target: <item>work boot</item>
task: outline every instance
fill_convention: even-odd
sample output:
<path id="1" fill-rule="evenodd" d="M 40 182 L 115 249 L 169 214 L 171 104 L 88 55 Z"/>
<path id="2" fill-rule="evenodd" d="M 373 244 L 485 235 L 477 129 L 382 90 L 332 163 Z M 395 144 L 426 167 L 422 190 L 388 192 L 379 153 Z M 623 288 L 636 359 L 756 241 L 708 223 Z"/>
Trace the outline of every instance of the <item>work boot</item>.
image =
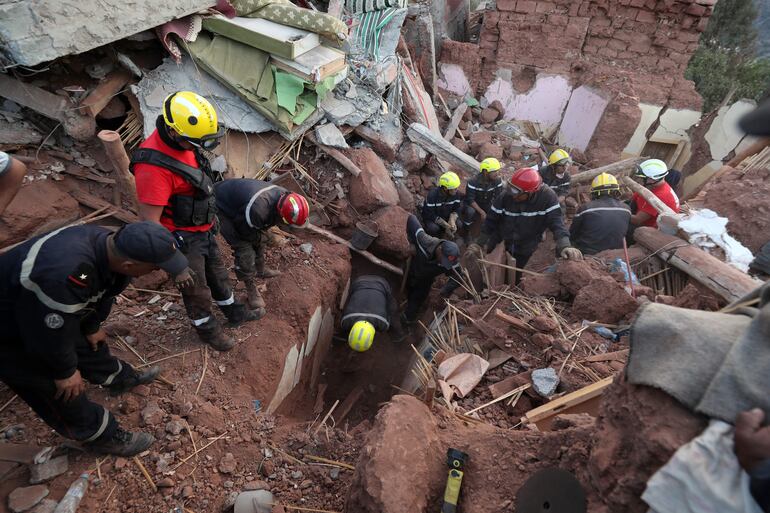
<path id="1" fill-rule="evenodd" d="M 266 304 L 260 293 L 254 280 L 248 280 L 244 281 L 245 287 L 247 294 L 247 302 L 250 309 L 256 310 L 265 308 Z"/>
<path id="2" fill-rule="evenodd" d="M 108 386 L 111 396 L 117 396 L 129 391 L 130 390 L 139 385 L 148 384 L 155 380 L 159 375 L 161 371 L 160 367 L 156 366 L 152 366 L 141 372 L 133 368 L 130 376 L 118 383 Z"/>
<path id="3" fill-rule="evenodd" d="M 264 308 L 249 310 L 246 305 L 239 303 L 234 303 L 234 304 L 222 306 L 220 308 L 227 318 L 229 322 L 229 326 L 233 327 L 238 326 L 246 322 L 254 321 L 260 319 L 265 315 L 266 311 Z"/>
<path id="4" fill-rule="evenodd" d="M 217 351 L 227 351 L 231 349 L 235 346 L 235 341 L 224 333 L 220 325 L 213 317 L 201 326 L 195 327 L 201 341 L 209 345 Z"/>
<path id="5" fill-rule="evenodd" d="M 96 441 L 83 444 L 86 449 L 90 451 L 102 454 L 108 454 L 125 457 L 130 457 L 141 453 L 146 450 L 155 442 L 155 438 L 150 434 L 142 432 L 132 432 L 126 431 L 118 427 L 115 432 L 110 438 L 102 440 L 97 439 Z"/>
<path id="6" fill-rule="evenodd" d="M 265 266 L 264 262 L 256 264 L 256 273 L 257 277 L 264 278 L 272 278 L 281 275 L 281 272 L 277 270 L 269 268 Z"/>

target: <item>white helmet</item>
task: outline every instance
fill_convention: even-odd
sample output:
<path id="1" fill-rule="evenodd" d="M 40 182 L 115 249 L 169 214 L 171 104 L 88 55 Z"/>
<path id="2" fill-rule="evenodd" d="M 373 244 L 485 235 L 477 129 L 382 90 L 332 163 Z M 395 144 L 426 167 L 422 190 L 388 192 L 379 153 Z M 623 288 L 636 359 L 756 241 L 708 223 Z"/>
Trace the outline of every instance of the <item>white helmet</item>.
<path id="1" fill-rule="evenodd" d="M 658 159 L 649 159 L 636 166 L 636 168 L 634 176 L 640 178 L 644 178 L 656 181 L 664 179 L 669 172 L 666 163 Z"/>

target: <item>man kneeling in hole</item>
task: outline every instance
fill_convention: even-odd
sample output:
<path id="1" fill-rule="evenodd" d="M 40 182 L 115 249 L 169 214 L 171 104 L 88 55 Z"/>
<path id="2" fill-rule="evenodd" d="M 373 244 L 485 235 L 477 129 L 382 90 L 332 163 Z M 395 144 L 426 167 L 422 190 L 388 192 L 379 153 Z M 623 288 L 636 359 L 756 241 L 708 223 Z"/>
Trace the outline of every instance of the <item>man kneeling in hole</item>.
<path id="1" fill-rule="evenodd" d="M 352 281 L 348 298 L 341 320 L 341 326 L 343 333 L 348 332 L 348 345 L 355 351 L 362 352 L 367 350 L 371 347 L 377 332 L 384 332 L 391 331 L 396 342 L 403 339 L 404 335 L 398 314 L 398 306 L 390 285 L 386 279 L 380 276 L 372 275 L 363 275 Z"/>

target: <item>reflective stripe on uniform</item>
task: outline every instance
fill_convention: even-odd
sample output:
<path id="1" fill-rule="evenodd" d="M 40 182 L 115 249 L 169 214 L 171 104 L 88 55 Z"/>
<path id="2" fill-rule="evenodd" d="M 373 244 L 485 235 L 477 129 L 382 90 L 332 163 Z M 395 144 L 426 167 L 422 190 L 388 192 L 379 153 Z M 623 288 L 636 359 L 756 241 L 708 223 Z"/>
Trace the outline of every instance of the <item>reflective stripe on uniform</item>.
<path id="1" fill-rule="evenodd" d="M 630 210 L 626 208 L 618 207 L 597 207 L 595 208 L 590 208 L 576 214 L 575 217 L 578 217 L 584 214 L 592 212 L 601 211 L 621 211 L 627 213 L 630 217 L 631 213 Z"/>
<path id="2" fill-rule="evenodd" d="M 468 183 L 466 187 L 477 191 L 485 192 L 489 192 L 494 190 L 495 189 L 502 187 L 502 183 L 500 183 L 492 187 L 488 188 L 483 188 L 474 186 L 469 183 Z"/>
<path id="3" fill-rule="evenodd" d="M 342 317 L 340 322 L 343 323 L 347 319 L 351 317 L 365 317 L 374 319 L 382 321 L 386 326 L 386 330 L 389 329 L 390 324 L 389 324 L 388 320 L 381 316 L 375 314 L 363 313 L 351 313 Z"/>
<path id="4" fill-rule="evenodd" d="M 117 371 L 107 377 L 107 379 L 101 384 L 104 386 L 108 386 L 112 384 L 114 380 L 121 372 L 123 368 L 122 364 L 120 360 L 116 360 L 118 364 L 118 367 Z"/>
<path id="5" fill-rule="evenodd" d="M 98 430 L 90 437 L 81 441 L 85 443 L 92 442 L 99 438 L 105 431 L 109 423 L 109 413 L 106 408 L 102 407 L 103 409 L 103 413 L 102 422 Z"/>
<path id="6" fill-rule="evenodd" d="M 234 296 L 234 292 L 233 294 L 232 292 L 230 297 L 224 300 L 215 300 L 215 303 L 219 306 L 226 306 L 231 305 L 235 303 Z"/>
<path id="7" fill-rule="evenodd" d="M 426 201 L 426 206 L 431 207 L 440 207 L 440 206 L 456 204 L 462 202 L 458 199 L 454 200 L 440 203 L 427 203 Z"/>
<path id="8" fill-rule="evenodd" d="M 36 259 L 43 244 L 47 241 L 68 227 L 63 227 L 46 235 L 34 243 L 31 247 L 21 266 L 20 278 L 20 282 L 24 288 L 34 293 L 40 302 L 50 308 L 64 313 L 71 314 L 77 313 L 85 308 L 91 303 L 98 301 L 105 294 L 102 290 L 98 295 L 90 297 L 85 303 L 69 304 L 61 303 L 48 296 L 30 277 L 34 267 Z"/>
<path id="9" fill-rule="evenodd" d="M 544 215 L 548 214 L 550 212 L 560 208 L 560 204 L 556 204 L 544 210 L 533 212 L 511 212 L 504 209 L 499 209 L 493 206 L 492 205 L 492 210 L 497 213 L 512 217 L 532 217 Z"/>
<path id="10" fill-rule="evenodd" d="M 271 189 L 279 187 L 275 185 L 271 185 L 262 189 L 252 196 L 247 205 L 245 211 L 245 216 L 247 223 L 249 227 L 254 228 L 254 226 L 252 223 L 250 213 L 252 207 L 257 198 L 262 194 Z"/>
<path id="11" fill-rule="evenodd" d="M 425 233 L 425 232 L 423 228 L 419 228 L 415 233 L 415 242 L 418 248 L 419 248 L 426 258 L 430 259 L 430 257 L 420 243 L 419 238 L 420 231 L 421 232 Z"/>
<path id="12" fill-rule="evenodd" d="M 210 318 L 212 317 L 208 316 L 200 319 L 192 320 L 194 326 L 197 327 L 198 327 L 206 323 L 210 320 Z"/>

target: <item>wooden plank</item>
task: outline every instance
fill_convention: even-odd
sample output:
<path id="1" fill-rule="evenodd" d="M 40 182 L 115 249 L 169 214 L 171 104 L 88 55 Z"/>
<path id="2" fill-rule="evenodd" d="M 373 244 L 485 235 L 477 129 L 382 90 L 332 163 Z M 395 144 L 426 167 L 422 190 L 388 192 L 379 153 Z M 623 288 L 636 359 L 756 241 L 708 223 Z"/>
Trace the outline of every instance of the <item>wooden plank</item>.
<path id="1" fill-rule="evenodd" d="M 458 106 L 453 113 L 448 125 L 444 134 L 444 140 L 451 141 L 455 134 L 456 131 L 464 141 L 465 138 L 462 135 L 458 130 L 459 123 L 460 123 L 468 107 L 467 103 L 463 101 Z"/>
<path id="2" fill-rule="evenodd" d="M 340 426 L 343 421 L 363 394 L 364 390 L 362 387 L 355 387 L 348 395 L 333 416 L 335 421 L 335 426 Z"/>
<path id="3" fill-rule="evenodd" d="M 137 222 L 140 220 L 137 215 L 127 210 L 118 207 L 109 202 L 84 191 L 79 189 L 76 189 L 70 192 L 70 195 L 80 203 L 86 206 L 97 210 L 102 208 L 106 208 L 114 212 L 113 217 L 125 223 L 130 223 Z"/>
<path id="4" fill-rule="evenodd" d="M 311 83 L 316 83 L 320 82 L 326 78 L 337 73 L 345 68 L 346 64 L 345 59 L 345 53 L 337 49 L 321 45 L 305 53 L 294 60 L 290 60 L 277 56 L 271 56 L 272 63 L 278 68 L 300 77 Z"/>
<path id="5" fill-rule="evenodd" d="M 359 176 L 362 172 L 360 168 L 349 159 L 341 152 L 334 148 L 318 143 L 313 132 L 307 132 L 304 137 L 340 164 L 354 176 Z"/>
<path id="6" fill-rule="evenodd" d="M 453 169 L 461 171 L 470 176 L 477 174 L 479 169 L 480 163 L 473 158 L 459 150 L 446 140 L 437 136 L 425 126 L 418 123 L 412 123 L 407 131 L 407 135 L 410 140 L 438 158 L 447 162 Z"/>
<path id="7" fill-rule="evenodd" d="M 517 329 L 532 333 L 537 330 L 524 321 L 518 318 L 509 315 L 505 313 L 499 309 L 495 309 L 495 316 L 499 319 L 513 326 Z"/>
<path id="8" fill-rule="evenodd" d="M 29 465 L 33 464 L 36 456 L 40 453 L 49 448 L 32 445 L 4 443 L 0 445 L 0 461 L 6 461 Z"/>
<path id="9" fill-rule="evenodd" d="M 530 383 L 531 379 L 531 370 L 525 372 L 513 375 L 489 386 L 488 388 L 493 398 L 497 398 L 525 384 Z"/>
<path id="10" fill-rule="evenodd" d="M 534 423 L 540 432 L 546 432 L 551 431 L 554 422 L 558 415 L 587 413 L 593 417 L 598 417 L 600 410 L 602 395 L 598 395 L 578 404 L 566 408 L 562 410 L 556 415 L 546 417 Z"/>
<path id="11" fill-rule="evenodd" d="M 670 265 L 682 271 L 715 293 L 729 302 L 736 301 L 760 286 L 763 282 L 757 280 L 702 250 L 679 238 L 648 227 L 639 227 L 634 234 L 636 242 L 648 249 Z"/>
<path id="12" fill-rule="evenodd" d="M 589 356 L 583 360 L 589 362 L 619 361 L 624 362 L 626 361 L 629 353 L 629 349 L 625 349 L 623 350 L 596 355 Z"/>
<path id="13" fill-rule="evenodd" d="M 664 203 L 648 189 L 629 177 L 622 177 L 622 183 L 641 196 L 662 215 L 674 216 L 678 213 L 674 211 Z"/>
<path id="14" fill-rule="evenodd" d="M 587 401 L 602 394 L 605 389 L 612 384 L 615 376 L 611 376 L 592 384 L 556 399 L 545 404 L 528 412 L 521 419 L 522 423 L 536 423 L 562 412 L 567 409 Z"/>
<path id="15" fill-rule="evenodd" d="M 116 180 L 98 175 L 73 166 L 65 166 L 64 173 L 86 180 L 90 180 L 97 183 L 106 184 L 115 184 Z"/>
<path id="16" fill-rule="evenodd" d="M 383 268 L 400 276 L 403 275 L 403 271 L 399 268 L 391 264 L 380 259 L 369 252 L 364 250 L 359 250 L 353 247 L 351 243 L 332 233 L 326 230 L 309 223 L 305 229 L 323 236 L 335 242 L 348 246 L 351 250 L 355 251 L 370 261 Z"/>
<path id="17" fill-rule="evenodd" d="M 87 97 L 83 99 L 80 103 L 81 108 L 91 116 L 95 117 L 103 110 L 113 97 L 117 95 L 126 84 L 131 80 L 132 76 L 130 72 L 124 69 L 120 68 L 107 75 Z"/>
<path id="18" fill-rule="evenodd" d="M 631 173 L 636 164 L 643 162 L 647 158 L 643 157 L 634 157 L 596 168 L 578 173 L 572 175 L 571 180 L 572 185 L 583 183 L 587 183 L 600 174 L 605 172 L 613 175 L 617 177 L 623 176 Z"/>

